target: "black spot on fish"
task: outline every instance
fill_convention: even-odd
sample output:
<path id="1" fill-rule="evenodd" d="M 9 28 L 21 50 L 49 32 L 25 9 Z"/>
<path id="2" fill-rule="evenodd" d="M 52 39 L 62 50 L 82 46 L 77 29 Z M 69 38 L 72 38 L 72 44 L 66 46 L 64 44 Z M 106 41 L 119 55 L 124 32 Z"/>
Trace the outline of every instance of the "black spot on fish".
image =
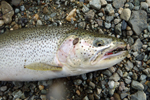
<path id="1" fill-rule="evenodd" d="M 73 41 L 73 45 L 75 45 L 79 42 L 79 38 L 75 38 Z"/>

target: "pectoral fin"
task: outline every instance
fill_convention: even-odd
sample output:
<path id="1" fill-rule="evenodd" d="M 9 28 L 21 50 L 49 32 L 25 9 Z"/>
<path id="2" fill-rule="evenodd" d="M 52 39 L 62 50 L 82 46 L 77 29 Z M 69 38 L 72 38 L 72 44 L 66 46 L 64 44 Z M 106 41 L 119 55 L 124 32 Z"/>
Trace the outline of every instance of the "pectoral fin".
<path id="1" fill-rule="evenodd" d="M 62 69 L 62 67 L 54 66 L 49 65 L 44 63 L 31 63 L 33 64 L 25 65 L 24 68 L 27 68 L 33 70 L 47 71 L 51 70 L 52 71 L 61 71 Z"/>

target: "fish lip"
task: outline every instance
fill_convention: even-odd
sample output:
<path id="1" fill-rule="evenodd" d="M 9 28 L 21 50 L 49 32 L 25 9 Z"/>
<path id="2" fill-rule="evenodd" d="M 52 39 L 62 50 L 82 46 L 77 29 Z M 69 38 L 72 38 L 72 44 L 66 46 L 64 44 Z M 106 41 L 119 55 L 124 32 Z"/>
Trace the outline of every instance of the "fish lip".
<path id="1" fill-rule="evenodd" d="M 120 48 L 123 49 L 126 47 L 126 44 L 122 44 L 124 45 L 120 45 L 116 47 L 115 47 L 104 53 L 102 57 L 99 57 L 100 54 L 99 54 L 94 61 L 92 58 L 91 63 L 93 65 L 97 63 L 97 62 L 101 60 L 105 60 L 107 58 L 114 57 L 114 56 L 126 54 L 127 55 L 128 54 L 127 50 L 120 51 L 114 54 L 109 55 L 105 55 L 108 53 L 115 50 Z M 108 49 L 107 47 L 106 49 Z M 100 51 L 99 50 L 99 52 L 100 52 Z"/>

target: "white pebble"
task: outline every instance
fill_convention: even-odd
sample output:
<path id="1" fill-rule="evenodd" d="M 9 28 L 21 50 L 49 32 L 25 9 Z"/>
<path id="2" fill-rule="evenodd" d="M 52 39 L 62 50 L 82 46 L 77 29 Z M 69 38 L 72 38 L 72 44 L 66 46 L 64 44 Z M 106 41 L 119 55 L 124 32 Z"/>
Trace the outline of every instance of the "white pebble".
<path id="1" fill-rule="evenodd" d="M 0 20 L 0 25 L 1 27 L 4 23 L 4 21 L 2 20 Z"/>
<path id="2" fill-rule="evenodd" d="M 114 81 L 110 81 L 108 82 L 109 88 L 114 88 Z"/>

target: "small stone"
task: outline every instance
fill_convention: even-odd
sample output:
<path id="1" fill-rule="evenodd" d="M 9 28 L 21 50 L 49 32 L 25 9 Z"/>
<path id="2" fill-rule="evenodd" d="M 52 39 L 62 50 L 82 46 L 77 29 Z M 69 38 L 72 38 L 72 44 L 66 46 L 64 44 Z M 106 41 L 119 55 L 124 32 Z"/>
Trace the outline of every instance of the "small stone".
<path id="1" fill-rule="evenodd" d="M 140 77 L 141 82 L 142 81 L 146 79 L 148 77 L 145 75 L 143 73 Z"/>
<path id="2" fill-rule="evenodd" d="M 100 96 L 96 94 L 94 94 L 94 96 L 96 100 L 100 100 Z"/>
<path id="3" fill-rule="evenodd" d="M 134 31 L 137 35 L 140 35 L 143 30 L 147 28 L 147 13 L 145 11 L 141 10 L 137 11 L 132 11 L 132 14 L 130 18 L 129 22 L 131 25 Z"/>
<path id="4" fill-rule="evenodd" d="M 80 85 L 82 82 L 82 80 L 80 79 L 76 79 L 78 80 L 74 80 L 74 84 L 76 85 Z"/>
<path id="5" fill-rule="evenodd" d="M 125 63 L 125 67 L 127 71 L 131 70 L 133 67 L 133 63 L 128 60 L 127 63 L 126 65 Z"/>
<path id="6" fill-rule="evenodd" d="M 114 19 L 114 24 L 119 24 L 117 23 L 121 22 L 121 19 Z"/>
<path id="7" fill-rule="evenodd" d="M 120 80 L 120 78 L 118 74 L 116 73 L 115 73 L 108 79 L 111 79 L 115 81 L 116 82 Z"/>
<path id="8" fill-rule="evenodd" d="M 95 88 L 95 84 L 94 83 L 90 81 L 89 84 L 93 89 Z"/>
<path id="9" fill-rule="evenodd" d="M 89 94 L 89 98 L 90 100 L 94 100 L 94 95 L 93 94 Z"/>
<path id="10" fill-rule="evenodd" d="M 117 9 L 123 7 L 125 2 L 127 1 L 125 0 L 113 0 L 113 6 Z"/>
<path id="11" fill-rule="evenodd" d="M 134 4 L 135 6 L 139 6 L 140 4 L 140 0 L 134 0 Z"/>
<path id="12" fill-rule="evenodd" d="M 107 4 L 106 9 L 105 7 L 105 11 L 110 15 L 113 15 L 114 14 L 114 10 L 111 4 Z"/>
<path id="13" fill-rule="evenodd" d="M 102 89 L 97 88 L 97 94 L 101 94 L 102 90 Z"/>
<path id="14" fill-rule="evenodd" d="M 148 8 L 148 4 L 145 2 L 141 2 L 141 8 L 142 10 L 146 10 L 147 12 Z"/>
<path id="15" fill-rule="evenodd" d="M 80 95 L 80 91 L 78 90 L 76 90 L 77 95 Z"/>
<path id="16" fill-rule="evenodd" d="M 115 26 L 115 30 L 116 34 L 121 34 L 121 24 L 119 24 Z"/>
<path id="17" fill-rule="evenodd" d="M 127 24 L 125 20 L 123 20 L 122 23 L 122 30 L 126 30 Z"/>
<path id="18" fill-rule="evenodd" d="M 134 46 L 133 44 L 131 48 L 135 51 L 140 52 L 141 49 L 143 44 L 140 39 L 137 39 L 134 44 Z"/>
<path id="19" fill-rule="evenodd" d="M 127 35 L 129 36 L 133 35 L 133 31 L 131 30 L 129 31 L 127 31 Z M 133 42 L 134 44 L 134 39 Z M 133 39 L 132 37 L 131 39 Z"/>
<path id="20" fill-rule="evenodd" d="M 127 31 L 130 31 L 131 29 L 130 25 L 129 27 L 128 25 L 126 28 Z"/>
<path id="21" fill-rule="evenodd" d="M 21 7 L 20 5 L 20 10 L 23 11 L 25 10 L 25 8 L 23 4 Z"/>
<path id="22" fill-rule="evenodd" d="M 130 84 L 131 83 L 131 79 L 125 78 L 125 83 Z"/>
<path id="23" fill-rule="evenodd" d="M 146 1 L 148 5 L 149 8 L 150 6 L 150 0 L 146 0 Z"/>
<path id="24" fill-rule="evenodd" d="M 41 100 L 47 100 L 46 97 L 46 95 L 42 95 L 40 96 Z"/>
<path id="25" fill-rule="evenodd" d="M 46 5 L 43 9 L 43 14 L 45 14 L 49 13 L 48 7 Z"/>
<path id="26" fill-rule="evenodd" d="M 18 6 L 20 4 L 21 0 L 12 0 L 11 4 L 15 6 Z"/>
<path id="27" fill-rule="evenodd" d="M 98 13 L 98 16 L 102 17 L 103 15 L 103 13 Z"/>
<path id="28" fill-rule="evenodd" d="M 103 20 L 97 19 L 96 20 L 98 24 L 98 26 L 103 26 Z"/>
<path id="29" fill-rule="evenodd" d="M 67 21 L 71 21 L 72 18 L 75 22 L 76 20 L 75 16 L 76 18 L 76 8 L 74 8 L 68 15 L 66 18 Z"/>
<path id="30" fill-rule="evenodd" d="M 133 73 L 132 78 L 135 80 L 137 80 L 138 77 L 136 73 Z"/>
<path id="31" fill-rule="evenodd" d="M 41 20 L 37 20 L 37 21 L 36 25 L 39 26 L 43 25 Z"/>
<path id="32" fill-rule="evenodd" d="M 121 99 L 123 99 L 128 96 L 128 93 L 121 93 Z"/>
<path id="33" fill-rule="evenodd" d="M 110 81 L 108 82 L 109 88 L 113 89 L 111 88 L 114 88 L 114 83 L 116 82 L 112 81 Z"/>
<path id="34" fill-rule="evenodd" d="M 20 11 L 17 7 L 15 10 L 15 13 L 19 13 Z"/>
<path id="35" fill-rule="evenodd" d="M 84 100 L 88 100 L 90 99 L 86 96 L 82 99 Z"/>
<path id="36" fill-rule="evenodd" d="M 43 85 L 39 85 L 39 89 L 42 90 L 44 89 L 44 86 Z"/>
<path id="37" fill-rule="evenodd" d="M 85 19 L 88 21 L 92 20 L 94 18 L 95 12 L 92 10 L 88 11 L 85 15 Z"/>
<path id="38" fill-rule="evenodd" d="M 113 95 L 114 99 L 115 100 L 121 100 L 121 99 L 118 93 L 114 93 L 114 97 Z"/>
<path id="39" fill-rule="evenodd" d="M 82 12 L 87 13 L 89 10 L 89 8 L 84 5 L 83 4 Z"/>
<path id="40" fill-rule="evenodd" d="M 4 21 L 2 20 L 0 20 L 0 26 L 3 26 L 4 25 Z"/>
<path id="41" fill-rule="evenodd" d="M 98 10 L 102 7 L 101 6 L 100 0 L 91 0 L 89 3 L 90 6 L 94 9 Z"/>
<path id="42" fill-rule="evenodd" d="M 123 8 L 119 8 L 118 13 L 121 14 L 123 10 Z"/>
<path id="43" fill-rule="evenodd" d="M 125 85 L 124 82 L 120 82 L 119 91 L 123 91 L 125 89 Z"/>
<path id="44" fill-rule="evenodd" d="M 55 12 L 50 15 L 51 18 L 55 17 L 57 13 L 55 13 Z"/>
<path id="45" fill-rule="evenodd" d="M 81 76 L 83 80 L 87 80 L 87 78 L 86 74 L 82 74 Z"/>
<path id="46" fill-rule="evenodd" d="M 128 21 L 131 15 L 131 10 L 128 8 L 127 8 L 123 9 L 123 10 L 120 17 L 122 18 L 120 19 L 125 19 L 123 20 Z"/>
<path id="47" fill-rule="evenodd" d="M 106 22 L 110 22 L 109 23 L 114 19 L 114 16 L 106 16 Z"/>
<path id="48" fill-rule="evenodd" d="M 114 88 L 110 89 L 109 90 L 109 94 L 112 96 L 114 94 L 115 90 Z"/>
<path id="49" fill-rule="evenodd" d="M 143 91 L 139 91 L 131 95 L 131 100 L 146 100 L 146 95 Z"/>
<path id="50" fill-rule="evenodd" d="M 103 6 L 107 5 L 107 1 L 105 0 L 101 0 L 101 5 Z"/>
<path id="51" fill-rule="evenodd" d="M 7 90 L 7 86 L 1 86 L 0 88 L 0 92 L 1 91 L 3 92 Z"/>
<path id="52" fill-rule="evenodd" d="M 36 21 L 39 19 L 39 15 L 37 14 L 35 14 L 33 18 L 34 18 L 35 22 Z"/>
<path id="53" fill-rule="evenodd" d="M 138 81 L 134 81 L 134 79 L 131 84 L 132 88 L 142 91 L 144 88 L 144 86 L 140 83 Z"/>
<path id="54" fill-rule="evenodd" d="M 105 22 L 105 28 L 109 29 L 110 27 L 111 29 L 111 23 L 109 23 Z"/>

